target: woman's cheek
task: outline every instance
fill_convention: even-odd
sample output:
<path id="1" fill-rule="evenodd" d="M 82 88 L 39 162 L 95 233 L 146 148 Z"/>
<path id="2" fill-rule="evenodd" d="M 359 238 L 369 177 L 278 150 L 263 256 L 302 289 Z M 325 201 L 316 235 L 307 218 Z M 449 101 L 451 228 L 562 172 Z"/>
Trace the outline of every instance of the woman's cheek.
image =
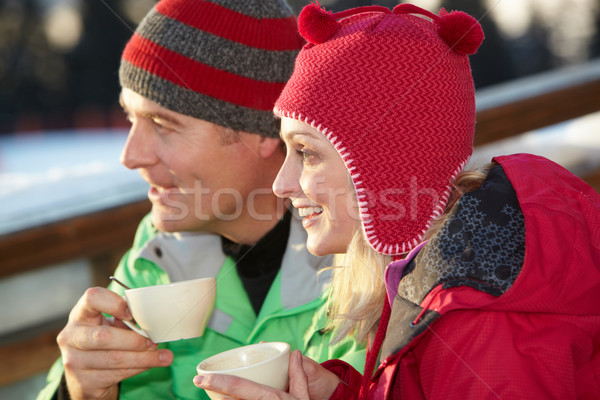
<path id="1" fill-rule="evenodd" d="M 304 193 L 307 197 L 313 201 L 316 201 L 318 197 L 319 178 L 314 174 L 305 171 L 302 175 L 300 181 L 300 185 Z M 322 184 L 322 178 L 321 181 Z"/>
<path id="2" fill-rule="evenodd" d="M 346 209 L 350 218 L 356 221 L 360 221 L 360 214 L 358 204 L 356 197 L 353 193 L 350 193 L 346 198 Z"/>

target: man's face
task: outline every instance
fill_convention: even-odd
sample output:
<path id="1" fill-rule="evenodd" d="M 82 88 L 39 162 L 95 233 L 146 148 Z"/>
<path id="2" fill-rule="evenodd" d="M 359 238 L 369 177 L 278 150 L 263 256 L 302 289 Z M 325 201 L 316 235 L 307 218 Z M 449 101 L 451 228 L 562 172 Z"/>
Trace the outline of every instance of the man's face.
<path id="1" fill-rule="evenodd" d="M 158 229 L 167 232 L 190 231 L 201 231 L 223 234 L 229 222 L 248 212 L 247 199 L 255 197 L 258 188 L 259 195 L 265 195 L 265 189 L 261 191 L 257 175 L 261 173 L 259 151 L 260 136 L 246 133 L 236 134 L 218 125 L 171 111 L 128 89 L 122 89 L 121 103 L 132 124 L 127 142 L 121 154 L 121 161 L 128 169 L 138 169 L 141 175 L 150 185 L 148 196 L 152 204 L 152 221 Z"/>

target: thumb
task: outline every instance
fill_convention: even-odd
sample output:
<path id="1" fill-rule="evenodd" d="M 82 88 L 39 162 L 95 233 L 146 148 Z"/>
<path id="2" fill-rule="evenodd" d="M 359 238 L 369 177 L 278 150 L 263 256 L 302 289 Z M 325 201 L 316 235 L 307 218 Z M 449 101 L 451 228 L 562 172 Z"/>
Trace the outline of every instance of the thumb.
<path id="1" fill-rule="evenodd" d="M 289 379 L 290 377 L 289 393 L 299 400 L 310 400 L 309 395 L 308 379 L 303 367 L 302 353 L 298 350 L 294 350 L 290 358 L 289 369 Z"/>

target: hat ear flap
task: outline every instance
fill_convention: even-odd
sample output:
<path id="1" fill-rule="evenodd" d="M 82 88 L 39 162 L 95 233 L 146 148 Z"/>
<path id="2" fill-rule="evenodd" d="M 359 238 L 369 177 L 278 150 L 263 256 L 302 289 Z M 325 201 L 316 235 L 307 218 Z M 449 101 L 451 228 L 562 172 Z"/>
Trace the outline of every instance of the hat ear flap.
<path id="1" fill-rule="evenodd" d="M 318 4 L 312 3 L 303 8 L 298 18 L 298 26 L 300 34 L 310 43 L 315 44 L 320 44 L 325 42 L 335 34 L 338 28 L 338 22 L 331 12 L 329 12 L 322 8 L 320 8 Z"/>

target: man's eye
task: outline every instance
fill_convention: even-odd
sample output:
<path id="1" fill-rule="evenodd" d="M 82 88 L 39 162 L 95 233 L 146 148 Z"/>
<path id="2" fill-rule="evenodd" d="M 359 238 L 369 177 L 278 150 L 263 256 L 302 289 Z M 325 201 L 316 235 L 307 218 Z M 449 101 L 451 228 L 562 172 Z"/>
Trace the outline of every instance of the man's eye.
<path id="1" fill-rule="evenodd" d="M 164 134 L 173 133 L 174 129 L 167 123 L 163 123 L 166 121 L 161 120 L 153 119 L 153 123 L 154 125 L 158 130 L 160 132 Z"/>

